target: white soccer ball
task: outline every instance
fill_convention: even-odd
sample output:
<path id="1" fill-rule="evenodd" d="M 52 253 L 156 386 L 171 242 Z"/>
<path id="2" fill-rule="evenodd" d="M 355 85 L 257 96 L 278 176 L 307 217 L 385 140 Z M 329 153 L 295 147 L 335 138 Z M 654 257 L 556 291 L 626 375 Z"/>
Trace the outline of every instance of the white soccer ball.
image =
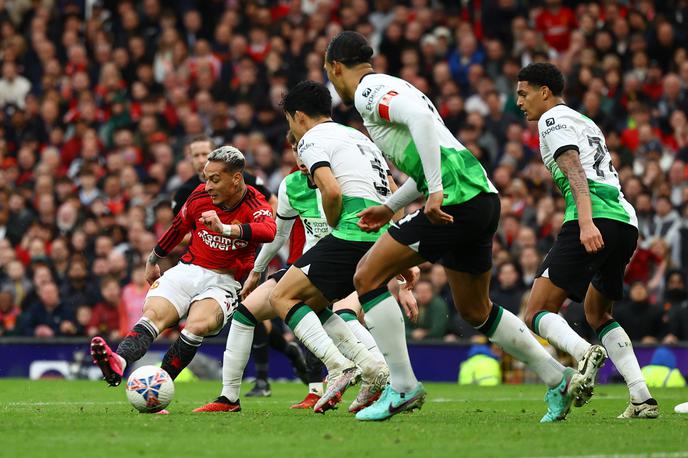
<path id="1" fill-rule="evenodd" d="M 127 397 L 130 403 L 139 411 L 143 413 L 154 413 L 165 409 L 170 403 L 174 395 L 174 382 L 166 371 L 157 366 L 147 365 L 139 368 L 132 372 L 127 381 L 126 390 Z"/>
<path id="2" fill-rule="evenodd" d="M 688 413 L 688 402 L 684 402 L 675 406 L 674 411 L 677 413 L 685 414 Z"/>

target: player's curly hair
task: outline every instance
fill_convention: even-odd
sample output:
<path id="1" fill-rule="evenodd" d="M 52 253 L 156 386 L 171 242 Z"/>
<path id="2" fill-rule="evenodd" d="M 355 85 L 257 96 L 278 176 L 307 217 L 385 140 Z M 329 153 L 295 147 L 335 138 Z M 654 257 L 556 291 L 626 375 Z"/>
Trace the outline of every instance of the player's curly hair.
<path id="1" fill-rule="evenodd" d="M 329 44 L 326 53 L 326 59 L 329 63 L 336 61 L 341 63 L 348 67 L 352 67 L 364 63 L 370 63 L 374 52 L 367 40 L 362 34 L 352 31 L 343 31 L 336 36 Z"/>
<path id="2" fill-rule="evenodd" d="M 329 89 L 323 84 L 312 81 L 302 81 L 296 85 L 283 97 L 282 106 L 284 112 L 292 116 L 298 111 L 305 113 L 308 117 L 315 118 L 324 116 L 328 117 L 331 116 L 332 104 L 332 98 Z"/>
<path id="3" fill-rule="evenodd" d="M 554 64 L 542 62 L 543 63 L 532 63 L 521 69 L 518 75 L 518 81 L 523 81 L 528 83 L 533 86 L 547 86 L 554 96 L 561 96 L 563 92 L 565 84 L 564 77 L 561 71 Z"/>

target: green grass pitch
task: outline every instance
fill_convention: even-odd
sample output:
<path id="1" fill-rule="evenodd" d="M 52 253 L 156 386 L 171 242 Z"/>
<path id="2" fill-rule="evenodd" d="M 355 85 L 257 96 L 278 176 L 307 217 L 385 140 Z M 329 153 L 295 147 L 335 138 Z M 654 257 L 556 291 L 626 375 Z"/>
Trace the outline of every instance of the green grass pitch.
<path id="1" fill-rule="evenodd" d="M 545 409 L 542 386 L 461 387 L 449 384 L 427 384 L 428 400 L 421 411 L 399 415 L 383 423 L 358 423 L 345 409 L 355 395 L 356 387 L 347 392 L 342 407 L 325 415 L 289 410 L 287 406 L 305 396 L 305 386 L 293 383 L 273 383 L 273 396 L 269 398 L 243 398 L 241 413 L 192 414 L 190 410 L 216 397 L 220 384 L 208 382 L 177 383 L 175 399 L 170 407 L 171 415 L 148 415 L 135 413 L 126 400 L 123 387 L 109 388 L 103 383 L 91 382 L 0 380 L 0 457 L 207 457 L 366 457 L 542 457 L 547 456 L 688 457 L 688 415 L 673 414 L 673 405 L 688 400 L 688 389 L 663 389 L 654 391 L 663 413 L 658 420 L 619 420 L 614 417 L 626 407 L 627 393 L 624 386 L 599 386 L 590 404 L 580 409 L 573 409 L 567 420 L 561 423 L 542 425 L 538 423 Z"/>

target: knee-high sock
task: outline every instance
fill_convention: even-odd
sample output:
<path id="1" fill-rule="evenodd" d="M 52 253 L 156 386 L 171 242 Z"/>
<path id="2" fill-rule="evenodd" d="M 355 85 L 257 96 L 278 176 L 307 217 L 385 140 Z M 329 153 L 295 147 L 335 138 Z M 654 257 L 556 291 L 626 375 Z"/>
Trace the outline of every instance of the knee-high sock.
<path id="1" fill-rule="evenodd" d="M 230 402 L 235 402 L 239 399 L 242 377 L 251 352 L 251 345 L 253 340 L 254 330 L 258 323 L 254 316 L 246 308 L 242 303 L 235 311 L 226 343 L 226 347 L 223 358 L 222 379 L 223 377 L 223 387 L 221 395 L 227 398 Z"/>
<path id="2" fill-rule="evenodd" d="M 253 336 L 252 352 L 256 371 L 256 378 L 258 379 L 267 380 L 269 368 L 269 350 L 268 345 L 269 341 L 265 326 L 262 322 L 259 322 L 255 328 Z"/>
<path id="3" fill-rule="evenodd" d="M 317 357 L 324 363 L 330 373 L 334 373 L 351 366 L 353 364 L 342 355 L 324 329 L 317 315 L 305 304 L 296 304 L 288 311 L 285 321 L 292 330 L 297 338 Z"/>
<path id="4" fill-rule="evenodd" d="M 591 345 L 576 332 L 572 329 L 564 318 L 558 314 L 547 311 L 540 311 L 533 318 L 532 328 L 534 332 L 551 343 L 555 347 L 573 356 L 577 362 L 581 360 Z"/>
<path id="5" fill-rule="evenodd" d="M 156 339 L 160 332 L 152 321 L 145 317 L 141 317 L 119 345 L 116 352 L 128 365 L 138 360 L 143 357 L 154 340 Z"/>
<path id="6" fill-rule="evenodd" d="M 597 334 L 599 339 L 607 351 L 608 355 L 626 382 L 630 393 L 631 401 L 637 403 L 643 402 L 652 397 L 647 386 L 634 352 L 630 338 L 622 327 L 614 320 L 610 320 L 597 329 Z"/>
<path id="7" fill-rule="evenodd" d="M 380 361 L 384 361 L 384 358 L 373 337 L 368 330 L 358 320 L 358 318 L 354 311 L 347 309 L 342 309 L 335 312 L 338 315 L 344 320 L 358 340 L 360 341 L 375 358 Z"/>
<path id="8" fill-rule="evenodd" d="M 373 337 L 384 357 L 390 371 L 390 381 L 393 389 L 398 392 L 407 392 L 412 390 L 417 386 L 418 382 L 414 374 L 409 357 L 406 342 L 404 322 L 400 307 L 396 300 L 389 292 L 385 286 L 359 296 L 365 315 L 366 324 L 370 333 Z"/>
<path id="9" fill-rule="evenodd" d="M 305 351 L 305 356 L 308 372 L 309 392 L 322 396 L 323 392 L 323 374 L 324 364 L 307 349 Z"/>
<path id="10" fill-rule="evenodd" d="M 328 308 L 318 314 L 325 330 L 342 354 L 348 359 L 354 362 L 362 369 L 364 377 L 369 378 L 375 377 L 381 366 L 380 361 L 377 360 L 356 337 L 351 330 L 340 316 L 331 312 Z"/>
<path id="11" fill-rule="evenodd" d="M 203 336 L 198 336 L 184 329 L 179 337 L 168 350 L 163 359 L 161 367 L 170 375 L 173 380 L 177 377 L 182 370 L 192 361 L 203 340 Z"/>
<path id="12" fill-rule="evenodd" d="M 564 367 L 550 355 L 531 333 L 525 324 L 511 312 L 497 305 L 493 304 L 487 320 L 481 325 L 476 328 L 508 353 L 531 367 L 549 387 L 554 387 L 560 383 L 563 377 Z"/>

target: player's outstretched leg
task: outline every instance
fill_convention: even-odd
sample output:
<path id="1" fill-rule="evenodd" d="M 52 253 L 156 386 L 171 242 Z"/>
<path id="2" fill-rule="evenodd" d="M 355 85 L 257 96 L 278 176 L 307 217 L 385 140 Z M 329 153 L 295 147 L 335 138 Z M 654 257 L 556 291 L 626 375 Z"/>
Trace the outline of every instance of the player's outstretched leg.
<path id="1" fill-rule="evenodd" d="M 94 337 L 91 341 L 90 351 L 93 361 L 101 370 L 104 378 L 110 386 L 118 386 L 121 382 L 124 371 L 129 363 L 134 362 L 143 357 L 152 343 L 159 334 L 158 328 L 149 317 L 143 316 L 138 321 L 117 348 L 117 352 L 113 352 L 104 339 L 98 336 Z"/>
<path id="2" fill-rule="evenodd" d="M 657 418 L 659 414 L 659 407 L 657 402 L 652 396 L 648 388 L 635 355 L 630 338 L 623 328 L 615 321 L 610 313 L 612 305 L 612 301 L 608 299 L 594 286 L 590 284 L 584 305 L 588 323 L 596 330 L 598 338 L 605 347 L 610 358 L 619 372 L 623 377 L 629 389 L 630 401 L 625 411 L 620 414 L 617 418 Z"/>
<path id="3" fill-rule="evenodd" d="M 606 352 L 602 346 L 590 344 L 571 328 L 564 318 L 559 315 L 558 311 L 567 297 L 566 291 L 556 286 L 549 278 L 539 277 L 535 281 L 528 300 L 525 322 L 529 324 L 532 331 L 548 341 L 555 347 L 571 355 L 578 363 L 578 370 L 584 377 L 582 389 L 574 401 L 574 405 L 580 407 L 589 401 L 593 394 L 594 385 L 597 374 L 606 359 Z"/>
<path id="4" fill-rule="evenodd" d="M 365 313 L 365 321 L 369 331 L 384 356 L 390 372 L 390 383 L 376 402 L 356 414 L 356 418 L 363 421 L 384 420 L 398 413 L 419 408 L 423 405 L 426 394 L 424 387 L 416 378 L 411 366 L 406 343 L 404 322 L 400 306 L 390 293 L 386 285 L 389 279 L 411 267 L 419 264 L 425 260 L 411 249 L 393 239 L 389 234 L 384 233 L 361 261 L 354 277 L 354 281 L 361 305 Z"/>
<path id="5" fill-rule="evenodd" d="M 335 343 L 344 356 L 354 362 L 362 370 L 362 381 L 360 390 L 354 403 L 355 410 L 349 410 L 355 412 L 371 404 L 379 398 L 389 379 L 389 370 L 385 362 L 378 359 L 358 340 L 344 320 L 337 314 L 332 313 L 328 308 L 318 314 L 325 330 Z"/>
<path id="6" fill-rule="evenodd" d="M 463 318 L 504 350 L 533 369 L 549 387 L 545 400 L 548 405 L 548 411 L 541 421 L 546 422 L 564 419 L 570 408 L 572 402 L 582 389 L 582 377 L 575 371 L 568 371 L 548 353 L 529 331 L 524 323 L 512 313 L 498 305 L 490 302 L 489 295 L 490 270 L 477 275 L 445 268 L 457 309 Z"/>
<path id="7" fill-rule="evenodd" d="M 352 362 L 342 355 L 324 329 L 317 315 L 305 302 L 315 303 L 324 310 L 328 302 L 300 269 L 292 266 L 280 281 L 270 295 L 270 302 L 272 306 L 284 320 L 300 341 L 317 357 L 324 363 L 328 370 L 328 386 L 326 391 L 315 407 L 313 411 L 320 412 L 333 408 L 341 401 L 341 397 L 355 376 L 356 368 Z"/>

